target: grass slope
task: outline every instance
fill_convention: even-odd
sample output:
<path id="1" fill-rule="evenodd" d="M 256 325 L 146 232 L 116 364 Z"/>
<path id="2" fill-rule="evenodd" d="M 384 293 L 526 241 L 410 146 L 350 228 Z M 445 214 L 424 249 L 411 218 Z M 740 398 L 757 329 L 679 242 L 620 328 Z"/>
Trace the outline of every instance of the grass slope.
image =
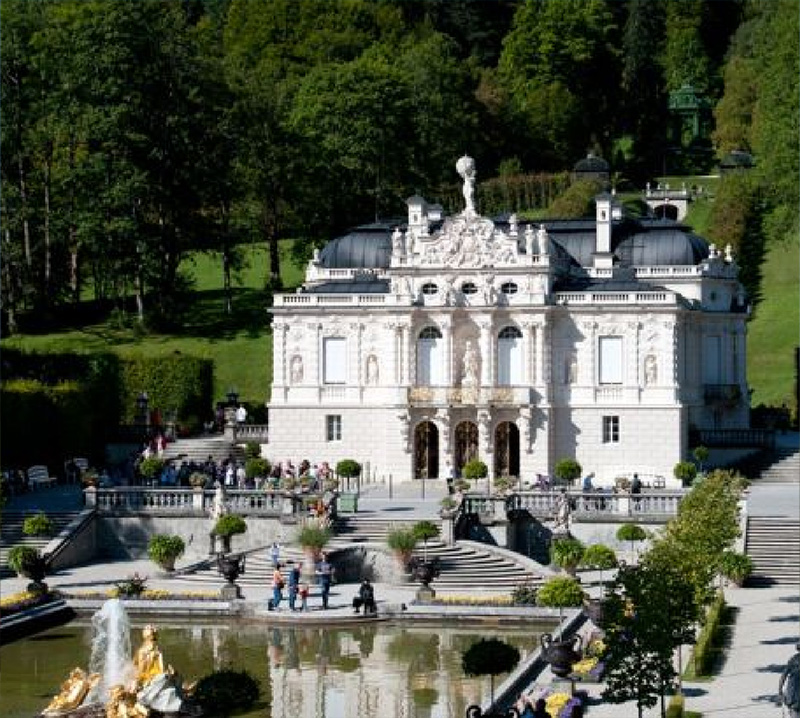
<path id="1" fill-rule="evenodd" d="M 800 237 L 796 236 L 769 248 L 762 266 L 762 300 L 756 307 L 748 328 L 748 379 L 753 392 L 751 404 L 755 406 L 762 403 L 769 405 L 792 404 L 794 374 L 793 365 L 793 347 L 800 345 L 800 279 L 797 272 L 800 267 Z"/>
<path id="2" fill-rule="evenodd" d="M 272 378 L 272 336 L 268 325 L 267 296 L 264 290 L 269 263 L 265 244 L 253 244 L 242 248 L 245 261 L 233 281 L 233 312 L 230 316 L 224 313 L 221 260 L 218 255 L 210 252 L 191 256 L 182 268 L 183 272 L 192 279 L 195 290 L 176 328 L 169 333 L 141 332 L 134 322 L 121 323 L 110 318 L 81 326 L 63 326 L 60 330 L 42 334 L 22 334 L 4 339 L 2 345 L 40 352 L 71 351 L 85 353 L 113 351 L 125 356 L 133 355 L 156 356 L 178 352 L 214 360 L 214 391 L 216 399 L 223 399 L 228 388 L 236 388 L 244 401 L 259 403 L 267 401 Z M 302 280 L 302 270 L 290 262 L 291 241 L 281 245 L 282 265 L 282 279 L 286 287 L 296 286 Z"/>

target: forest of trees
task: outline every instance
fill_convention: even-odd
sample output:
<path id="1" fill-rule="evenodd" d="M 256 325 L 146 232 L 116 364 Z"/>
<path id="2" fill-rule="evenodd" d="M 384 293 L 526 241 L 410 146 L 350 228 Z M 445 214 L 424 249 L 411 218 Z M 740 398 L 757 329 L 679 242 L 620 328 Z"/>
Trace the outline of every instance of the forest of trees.
<path id="1" fill-rule="evenodd" d="M 280 285 L 278 239 L 295 237 L 306 247 L 354 224 L 404 213 L 404 198 L 418 191 L 435 200 L 453 193 L 455 159 L 466 151 L 476 158 L 482 179 L 565 172 L 591 148 L 611 161 L 615 178 L 642 183 L 661 172 L 668 118 L 667 93 L 689 82 L 716 106 L 715 148 L 719 156 L 732 149 L 750 150 L 758 160 L 755 172 L 724 183 L 713 225 L 714 238 L 758 257 L 765 244 L 797 231 L 798 161 L 798 0 L 492 0 L 2 0 L 1 12 L 2 300 L 4 330 L 13 332 L 25 311 L 46 315 L 89 298 L 112 305 L 132 301 L 137 317 L 170 317 L 174 300 L 186 285 L 180 264 L 191 251 L 219 251 L 228 282 L 242 242 L 258 238 L 271 248 L 271 286 Z"/>

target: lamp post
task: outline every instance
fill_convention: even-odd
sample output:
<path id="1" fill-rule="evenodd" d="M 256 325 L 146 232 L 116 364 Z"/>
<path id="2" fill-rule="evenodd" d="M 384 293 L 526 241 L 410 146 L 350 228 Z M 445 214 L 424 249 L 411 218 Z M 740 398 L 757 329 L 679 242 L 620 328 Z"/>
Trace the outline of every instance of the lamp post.
<path id="1" fill-rule="evenodd" d="M 146 391 L 141 391 L 137 397 L 136 402 L 138 413 L 139 423 L 147 426 L 149 423 L 149 413 L 148 408 L 149 398 Z"/>

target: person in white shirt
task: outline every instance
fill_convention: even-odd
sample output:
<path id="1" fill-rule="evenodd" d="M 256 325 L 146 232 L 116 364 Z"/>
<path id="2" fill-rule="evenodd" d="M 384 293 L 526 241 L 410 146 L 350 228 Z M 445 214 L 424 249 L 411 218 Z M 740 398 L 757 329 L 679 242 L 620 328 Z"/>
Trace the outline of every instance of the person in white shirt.
<path id="1" fill-rule="evenodd" d="M 236 411 L 236 422 L 239 424 L 244 424 L 247 419 L 247 411 L 244 405 L 240 404 Z"/>

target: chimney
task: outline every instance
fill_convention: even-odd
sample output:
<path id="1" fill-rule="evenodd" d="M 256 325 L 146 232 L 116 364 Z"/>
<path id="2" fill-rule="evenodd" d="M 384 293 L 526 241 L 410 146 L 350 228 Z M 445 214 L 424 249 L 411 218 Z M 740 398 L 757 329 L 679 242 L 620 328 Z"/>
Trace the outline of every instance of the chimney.
<path id="1" fill-rule="evenodd" d="M 596 210 L 596 244 L 593 256 L 595 269 L 613 269 L 613 254 L 611 250 L 612 222 L 614 210 L 619 208 L 611 194 L 605 193 L 595 196 Z"/>

